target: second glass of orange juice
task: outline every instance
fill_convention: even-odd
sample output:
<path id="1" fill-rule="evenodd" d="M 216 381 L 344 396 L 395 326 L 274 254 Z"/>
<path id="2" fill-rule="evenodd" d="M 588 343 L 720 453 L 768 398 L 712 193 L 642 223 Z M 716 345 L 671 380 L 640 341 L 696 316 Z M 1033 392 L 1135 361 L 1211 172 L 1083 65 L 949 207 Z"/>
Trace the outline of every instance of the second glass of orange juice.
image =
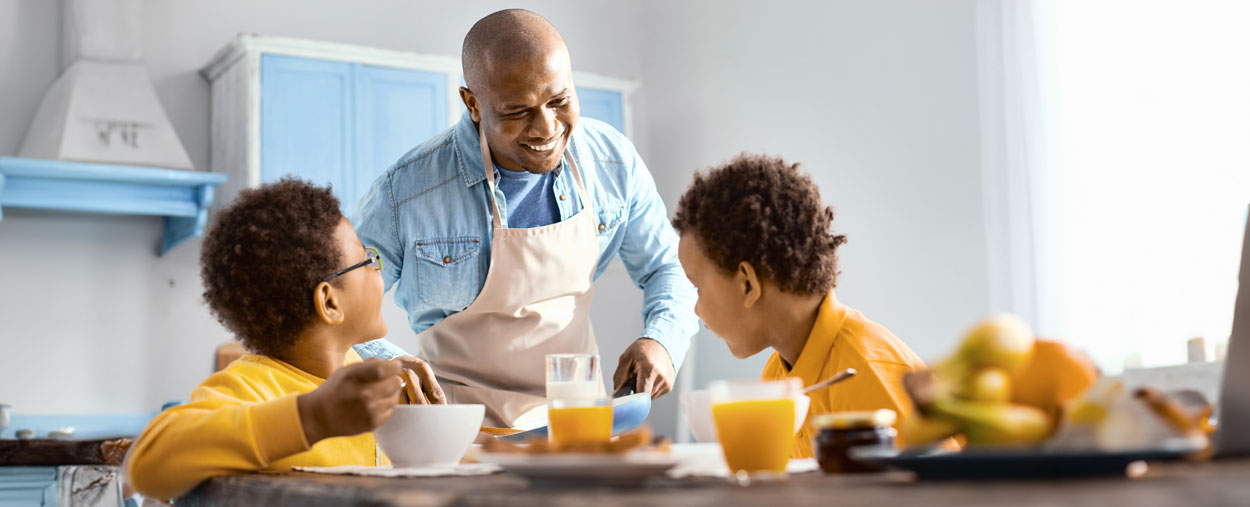
<path id="1" fill-rule="evenodd" d="M 708 387 L 712 405 L 712 414 L 719 441 L 733 479 L 745 474 L 749 479 L 784 478 L 786 469 L 794 443 L 795 405 L 794 398 L 801 389 L 801 384 L 788 381 L 765 382 L 752 380 L 713 381 Z"/>
<path id="2" fill-rule="evenodd" d="M 601 379 L 598 356 L 591 354 L 552 354 L 547 356 L 548 435 L 550 440 L 558 444 L 606 442 L 611 438 L 613 411 L 611 400 L 605 396 Z"/>

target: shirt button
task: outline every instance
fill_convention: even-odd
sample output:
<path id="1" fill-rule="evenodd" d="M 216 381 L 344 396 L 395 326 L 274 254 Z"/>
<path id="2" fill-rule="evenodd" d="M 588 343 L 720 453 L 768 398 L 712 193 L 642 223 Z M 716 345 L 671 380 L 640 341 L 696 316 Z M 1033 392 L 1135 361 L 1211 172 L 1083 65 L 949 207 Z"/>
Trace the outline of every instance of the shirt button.
<path id="1" fill-rule="evenodd" d="M 449 257 L 444 257 L 443 260 L 444 263 L 449 263 L 451 262 L 451 258 Z"/>
<path id="2" fill-rule="evenodd" d="M 598 230 L 602 231 L 606 228 L 604 224 L 602 224 L 602 223 L 598 225 Z"/>
<path id="3" fill-rule="evenodd" d="M 566 196 L 564 194 L 560 194 L 562 195 L 559 195 L 559 200 L 563 200 L 562 201 L 566 199 Z"/>

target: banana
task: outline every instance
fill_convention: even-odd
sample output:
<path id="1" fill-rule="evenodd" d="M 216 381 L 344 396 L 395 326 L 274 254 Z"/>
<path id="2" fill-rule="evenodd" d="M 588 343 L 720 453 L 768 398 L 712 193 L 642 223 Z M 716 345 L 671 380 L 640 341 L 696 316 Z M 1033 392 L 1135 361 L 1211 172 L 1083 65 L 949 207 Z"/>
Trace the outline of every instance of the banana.
<path id="1" fill-rule="evenodd" d="M 903 441 L 908 445 L 923 445 L 937 442 L 956 435 L 961 429 L 958 423 L 947 418 L 935 416 L 929 417 L 924 415 L 917 411 L 905 417 L 900 426 L 900 433 Z"/>
<path id="2" fill-rule="evenodd" d="M 1003 369 L 990 367 L 979 370 L 970 377 L 963 380 L 959 396 L 965 399 L 972 401 L 995 403 L 1004 403 L 1010 401 L 1012 394 L 1010 377 Z"/>
<path id="3" fill-rule="evenodd" d="M 935 401 L 928 407 L 931 413 L 946 417 L 955 421 L 959 424 L 968 440 L 969 445 L 1016 445 L 1040 443 L 1052 432 L 1053 426 L 1051 418 L 1043 411 L 1033 407 L 1013 404 L 980 402 L 955 399 L 943 399 Z"/>

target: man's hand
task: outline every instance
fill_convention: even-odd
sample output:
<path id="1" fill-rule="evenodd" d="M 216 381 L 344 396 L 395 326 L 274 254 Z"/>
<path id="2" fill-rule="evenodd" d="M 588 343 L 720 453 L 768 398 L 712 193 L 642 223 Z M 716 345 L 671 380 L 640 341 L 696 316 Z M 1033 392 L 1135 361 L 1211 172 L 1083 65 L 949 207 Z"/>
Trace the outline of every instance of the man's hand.
<path id="1" fill-rule="evenodd" d="M 617 368 L 613 378 L 614 382 L 613 392 L 617 391 L 629 381 L 635 381 L 634 389 L 636 393 L 650 392 L 653 399 L 671 392 L 675 376 L 673 363 L 666 349 L 657 341 L 645 337 L 637 340 L 620 355 Z"/>
<path id="2" fill-rule="evenodd" d="M 388 420 L 398 400 L 398 394 L 401 388 L 400 374 L 402 370 L 400 360 L 383 360 L 374 358 L 337 369 L 323 384 L 313 391 L 299 396 L 297 402 L 301 423 L 310 446 L 325 438 L 354 435 L 374 430 Z"/>
<path id="3" fill-rule="evenodd" d="M 412 356 L 400 356 L 395 359 L 400 361 L 403 368 L 411 373 L 405 372 L 405 377 L 408 378 L 413 390 L 408 396 L 410 404 L 447 404 L 446 396 L 439 385 L 431 368 L 427 362 Z"/>

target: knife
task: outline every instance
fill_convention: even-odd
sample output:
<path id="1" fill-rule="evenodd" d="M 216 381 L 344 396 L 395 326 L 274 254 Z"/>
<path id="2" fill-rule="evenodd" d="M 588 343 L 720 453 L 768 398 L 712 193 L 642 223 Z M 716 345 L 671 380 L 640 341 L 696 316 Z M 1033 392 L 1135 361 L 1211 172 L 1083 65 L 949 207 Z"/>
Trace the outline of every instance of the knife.
<path id="1" fill-rule="evenodd" d="M 635 390 L 635 386 L 637 381 L 636 377 L 630 377 L 625 384 L 612 395 L 612 398 L 618 398 L 629 395 L 634 394 Z"/>

